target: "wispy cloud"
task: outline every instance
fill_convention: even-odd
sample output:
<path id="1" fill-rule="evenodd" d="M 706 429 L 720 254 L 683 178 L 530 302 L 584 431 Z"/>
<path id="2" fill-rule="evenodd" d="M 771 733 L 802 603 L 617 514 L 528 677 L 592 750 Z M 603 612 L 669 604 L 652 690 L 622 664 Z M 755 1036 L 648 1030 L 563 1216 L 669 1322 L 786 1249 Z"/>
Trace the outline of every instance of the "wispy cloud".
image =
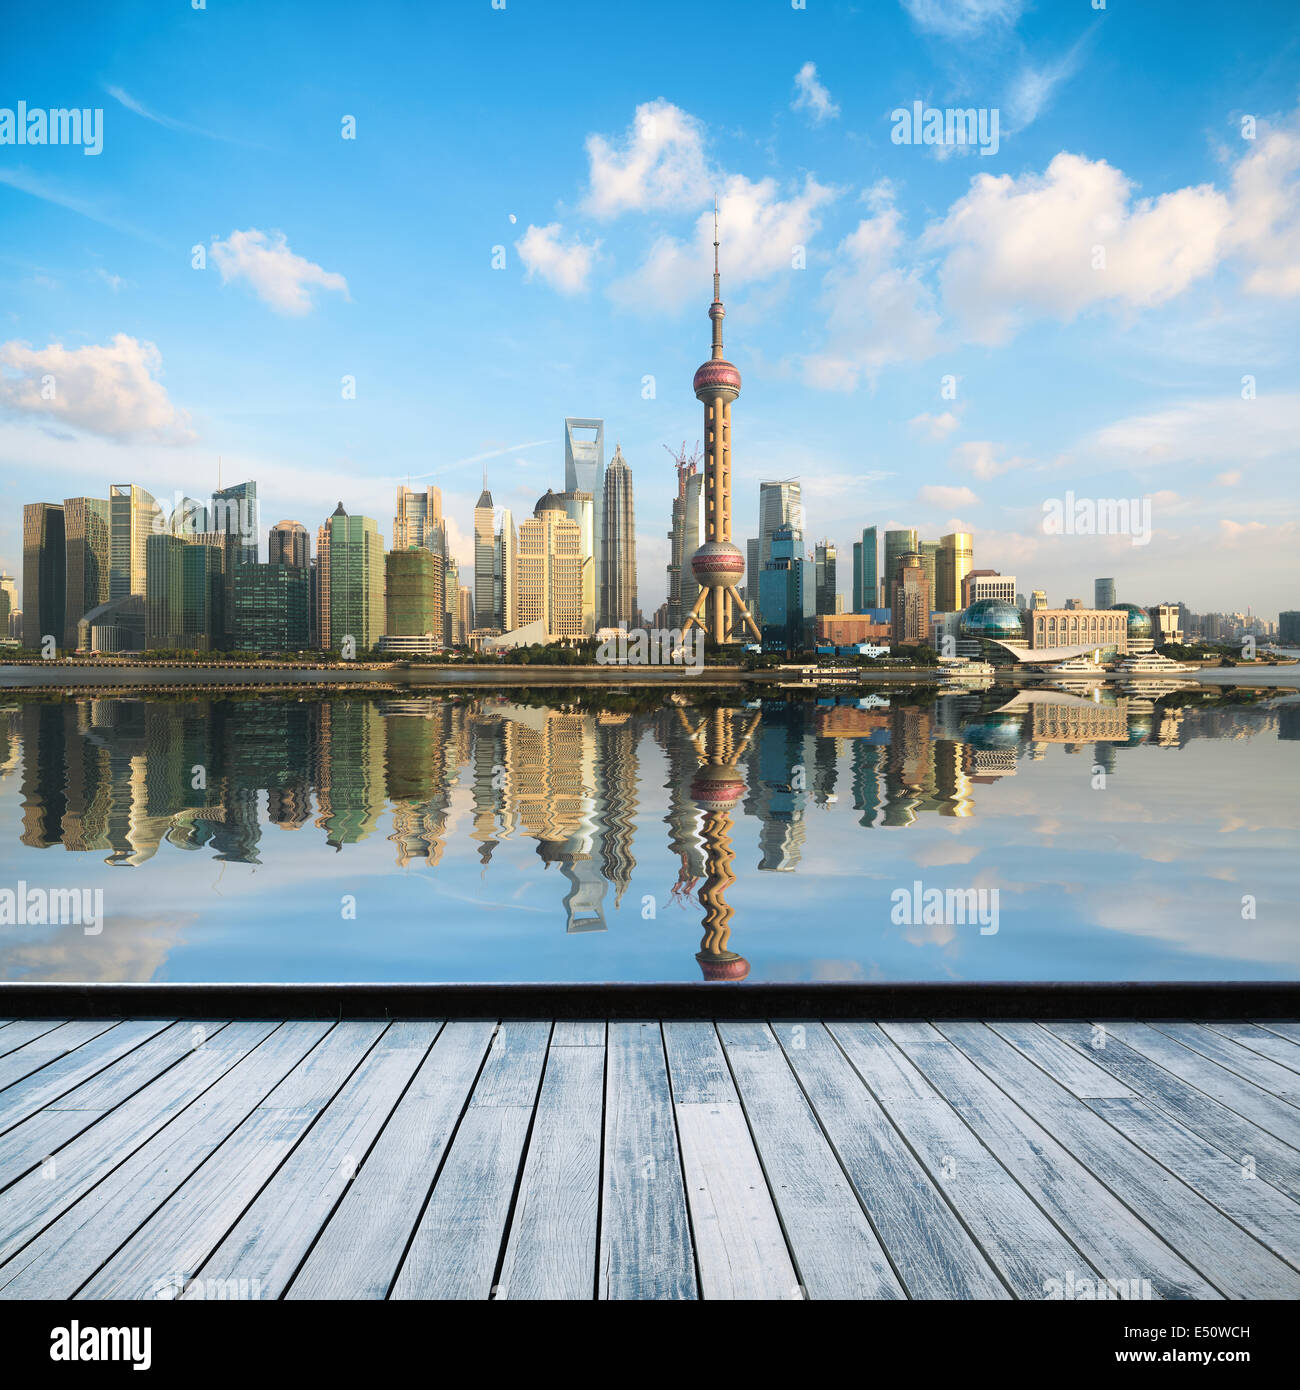
<path id="1" fill-rule="evenodd" d="M 110 96 L 126 109 L 139 117 L 169 129 L 200 136 L 207 139 L 236 143 L 233 137 L 197 126 L 191 124 L 152 110 L 120 86 L 110 84 L 106 84 L 105 89 Z"/>
<path id="2" fill-rule="evenodd" d="M 809 60 L 800 68 L 795 78 L 796 98 L 791 104 L 791 109 L 797 111 L 806 110 L 815 124 L 838 117 L 840 107 L 831 100 L 828 88 L 818 79 L 816 65 Z"/>
<path id="3" fill-rule="evenodd" d="M 119 232 L 161 247 L 168 245 L 163 240 L 105 211 L 96 204 L 68 193 L 48 181 L 39 178 L 22 167 L 14 169 L 0 169 L 0 183 L 28 195 L 62 208 Z"/>

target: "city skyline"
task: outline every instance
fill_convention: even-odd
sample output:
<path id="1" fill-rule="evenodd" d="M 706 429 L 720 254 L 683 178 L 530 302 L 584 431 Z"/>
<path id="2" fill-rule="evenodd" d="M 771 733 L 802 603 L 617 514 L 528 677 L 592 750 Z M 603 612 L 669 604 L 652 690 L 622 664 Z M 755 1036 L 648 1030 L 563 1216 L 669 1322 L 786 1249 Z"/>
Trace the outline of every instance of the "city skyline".
<path id="1" fill-rule="evenodd" d="M 343 45 L 327 22 L 306 43 L 325 85 L 348 64 L 347 100 L 282 90 L 270 56 L 279 19 L 238 14 L 209 39 L 227 69 L 243 71 L 265 124 L 255 129 L 235 98 L 182 77 L 190 17 L 159 21 L 133 63 L 103 71 L 98 16 L 60 53 L 30 26 L 23 74 L 2 70 L 31 97 L 105 108 L 103 152 L 5 148 L 0 193 L 10 239 L 0 265 L 8 312 L 0 334 L 0 454 L 11 482 L 40 475 L 46 499 L 101 495 L 101 479 L 128 477 L 158 497 L 212 494 L 220 476 L 258 479 L 264 513 L 318 526 L 336 497 L 385 526 L 397 485 L 442 488 L 451 557 L 472 568 L 472 510 L 484 461 L 495 501 L 522 516 L 557 476 L 566 411 L 604 419 L 636 475 L 639 606 L 652 613 L 665 596 L 674 472 L 660 445 L 698 434 L 697 405 L 681 386 L 698 358 L 698 286 L 707 283 L 712 197 L 719 194 L 733 336 L 748 389 L 736 439 L 734 536 L 756 537 L 759 481 L 799 476 L 810 526 L 847 556 L 864 528 L 973 533 L 979 564 L 1022 575 L 1060 600 L 1111 574 L 1124 595 L 1269 616 L 1295 607 L 1295 503 L 1284 469 L 1300 412 L 1290 323 L 1300 255 L 1296 101 L 1282 58 L 1296 47 L 1210 11 L 1182 40 L 1177 66 L 1144 63 L 1156 18 L 973 9 L 969 33 L 938 27 L 930 7 L 910 3 L 840 20 L 840 43 L 817 15 L 757 16 L 737 36 L 736 71 L 717 80 L 704 55 L 667 53 L 671 24 L 630 44 L 622 82 L 575 112 L 542 111 L 539 54 L 562 61 L 562 29 L 519 12 L 447 19 L 446 53 L 489 45 L 509 101 L 483 115 L 469 65 L 450 61 L 438 108 L 444 122 L 472 108 L 482 139 L 528 153 L 530 167 L 494 171 L 475 159 L 479 145 L 408 147 L 428 110 L 407 60 L 370 34 Z M 926 106 L 1000 109 L 998 151 L 896 143 L 890 114 L 924 93 Z M 1151 540 L 1042 533 L 1043 503 L 1068 495 L 1152 499 Z M 21 496 L 0 514 L 0 569 L 21 574 Z M 1111 110 L 1139 66 L 1152 98 L 1138 124 Z M 1108 270 L 1090 265 L 1094 222 L 1068 223 L 1067 204 L 1112 227 Z M 1012 258 L 1013 229 L 1024 224 L 1051 250 Z M 451 179 L 473 195 L 435 213 L 432 189 Z M 410 304 L 432 308 L 431 333 L 408 329 Z M 40 397 L 45 374 L 65 384 L 54 403 Z"/>

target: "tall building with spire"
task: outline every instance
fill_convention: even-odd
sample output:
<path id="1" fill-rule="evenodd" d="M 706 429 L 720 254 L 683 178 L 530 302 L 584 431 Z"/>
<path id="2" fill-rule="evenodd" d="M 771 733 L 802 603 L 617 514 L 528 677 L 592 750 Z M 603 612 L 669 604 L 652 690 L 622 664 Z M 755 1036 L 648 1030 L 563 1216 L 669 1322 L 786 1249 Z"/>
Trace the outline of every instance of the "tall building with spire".
<path id="1" fill-rule="evenodd" d="M 605 510 L 603 531 L 604 551 L 602 566 L 603 582 L 600 622 L 602 626 L 631 628 L 636 625 L 638 609 L 635 540 L 635 516 L 632 473 L 618 445 L 605 475 Z"/>
<path id="2" fill-rule="evenodd" d="M 495 510 L 492 495 L 488 489 L 485 471 L 483 488 L 475 507 L 473 518 L 474 542 L 473 613 L 473 628 L 481 630 L 498 628 L 495 577 L 496 561 Z"/>
<path id="3" fill-rule="evenodd" d="M 714 297 L 709 309 L 712 328 L 711 357 L 696 370 L 693 381 L 694 392 L 704 407 L 705 542 L 692 558 L 692 571 L 702 590 L 683 628 L 699 624 L 715 644 L 729 643 L 733 636 L 733 612 L 761 640 L 757 626 L 735 587 L 745 574 L 746 559 L 731 538 L 731 406 L 741 391 L 741 376 L 736 367 L 724 358 L 721 324 L 726 313 L 720 297 L 718 214 L 715 198 L 714 219 Z"/>
<path id="4" fill-rule="evenodd" d="M 681 629 L 684 620 L 694 605 L 700 589 L 691 569 L 691 560 L 700 543 L 700 523 L 703 477 L 697 470 L 698 451 L 688 458 L 684 442 L 680 453 L 673 454 L 678 485 L 671 509 L 672 525 L 667 537 L 670 541 L 670 557 L 667 569 L 667 628 Z"/>

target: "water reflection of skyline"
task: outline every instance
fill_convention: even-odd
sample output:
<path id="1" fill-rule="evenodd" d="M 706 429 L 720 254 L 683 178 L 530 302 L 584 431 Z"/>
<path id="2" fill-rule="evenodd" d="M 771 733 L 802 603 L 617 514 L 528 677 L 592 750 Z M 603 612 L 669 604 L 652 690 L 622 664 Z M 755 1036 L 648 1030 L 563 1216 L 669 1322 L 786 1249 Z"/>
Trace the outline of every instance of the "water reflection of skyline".
<path id="1" fill-rule="evenodd" d="M 740 872 L 798 873 L 819 815 L 850 816 L 863 829 L 911 827 L 927 816 L 973 818 L 982 791 L 1058 745 L 1113 773 L 1124 749 L 1145 745 L 1176 749 L 1193 737 L 1297 736 L 1295 706 L 1269 710 L 1197 709 L 1192 719 L 1146 694 L 1035 691 L 953 692 L 915 704 L 881 698 L 751 702 L 711 710 L 669 703 L 629 713 L 575 704 L 548 707 L 505 698 L 93 699 L 21 703 L 0 711 L 0 773 L 18 781 L 23 845 L 99 855 L 111 867 L 145 867 L 164 844 L 225 862 L 259 865 L 273 830 L 312 835 L 338 855 L 386 829 L 395 868 L 438 867 L 454 838 L 468 836 L 485 878 L 502 843 L 532 839 L 545 872 L 556 871 L 567 932 L 601 931 L 630 888 L 638 844 L 661 819 L 641 814 L 653 774 L 656 806 L 667 805 L 657 835 L 679 866 L 671 897 L 699 908 L 702 938 L 697 960 L 706 979 L 743 979 L 749 965 L 729 940 L 733 925 L 727 894 Z M 738 864 L 732 838 L 736 820 L 757 820 L 757 859 Z"/>

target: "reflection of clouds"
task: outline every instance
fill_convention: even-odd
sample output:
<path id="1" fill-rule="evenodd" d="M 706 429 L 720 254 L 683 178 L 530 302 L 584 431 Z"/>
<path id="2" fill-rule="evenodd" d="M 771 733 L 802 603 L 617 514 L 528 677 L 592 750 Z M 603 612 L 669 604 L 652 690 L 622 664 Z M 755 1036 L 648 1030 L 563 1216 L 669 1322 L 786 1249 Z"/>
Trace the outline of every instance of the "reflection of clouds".
<path id="1" fill-rule="evenodd" d="M 1254 921 L 1243 921 L 1241 896 L 1235 892 L 1178 894 L 1149 885 L 1136 884 L 1127 886 L 1100 887 L 1085 900 L 1095 923 L 1108 930 L 1160 941 L 1183 953 L 1300 968 L 1300 936 L 1295 932 L 1293 916 L 1262 911 Z"/>
<path id="2" fill-rule="evenodd" d="M 15 944 L 6 942 L 0 962 L 0 977 L 8 981 L 149 982 L 159 976 L 172 950 L 187 939 L 185 929 L 199 921 L 196 913 L 182 915 L 125 917 L 115 914 L 106 917 L 103 932 L 94 938 L 86 936 L 82 927 L 74 925 L 46 928 L 30 928 L 43 934 Z"/>
<path id="3" fill-rule="evenodd" d="M 912 855 L 912 862 L 919 867 L 928 867 L 963 864 L 969 863 L 981 853 L 981 847 L 974 845 L 955 842 L 947 844 L 938 843 L 925 847 Z"/>

